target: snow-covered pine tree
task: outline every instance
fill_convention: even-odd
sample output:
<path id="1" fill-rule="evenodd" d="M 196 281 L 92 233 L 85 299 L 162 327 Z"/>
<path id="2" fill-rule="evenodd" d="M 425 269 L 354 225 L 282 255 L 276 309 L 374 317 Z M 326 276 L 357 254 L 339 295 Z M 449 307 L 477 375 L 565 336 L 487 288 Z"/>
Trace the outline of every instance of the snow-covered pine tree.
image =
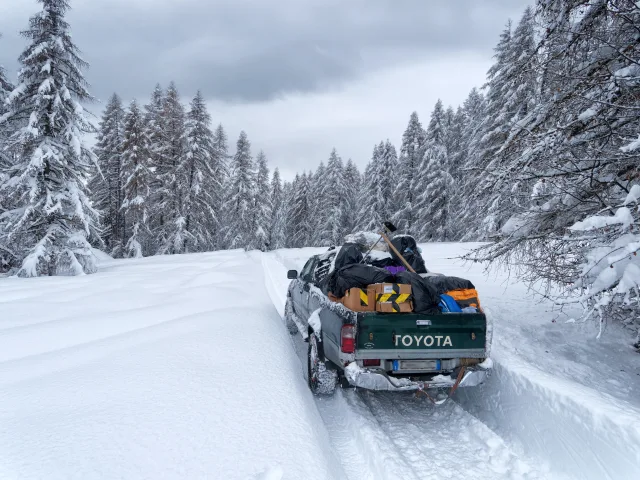
<path id="1" fill-rule="evenodd" d="M 419 180 L 425 152 L 426 135 L 418 116 L 417 112 L 412 112 L 407 128 L 404 133 L 398 167 L 398 177 L 394 195 L 398 211 L 394 214 L 394 219 L 400 232 L 408 234 L 418 234 L 420 228 L 419 221 L 418 198 L 422 191 Z"/>
<path id="2" fill-rule="evenodd" d="M 353 161 L 349 158 L 344 170 L 344 179 L 346 195 L 346 208 L 344 217 L 345 219 L 344 230 L 345 234 L 353 233 L 357 228 L 357 224 L 359 219 L 358 212 L 360 189 L 361 191 L 362 177 L 357 167 Z"/>
<path id="3" fill-rule="evenodd" d="M 461 131 L 463 160 L 458 164 L 458 178 L 456 186 L 456 194 L 453 199 L 454 205 L 453 211 L 457 213 L 455 221 L 454 234 L 457 238 L 467 241 L 481 238 L 480 230 L 488 196 L 479 193 L 480 177 L 484 170 L 484 165 L 480 145 L 487 119 L 486 112 L 486 103 L 483 95 L 474 87 L 463 104 L 462 109 L 463 114 Z"/>
<path id="4" fill-rule="evenodd" d="M 283 188 L 278 168 L 275 168 L 271 182 L 270 192 L 271 206 L 272 207 L 271 214 L 269 236 L 268 242 L 271 250 L 280 249 L 285 247 L 286 243 L 285 232 L 286 234 L 286 208 Z"/>
<path id="5" fill-rule="evenodd" d="M 458 107 L 456 111 L 450 106 L 445 113 L 447 129 L 445 139 L 447 152 L 449 159 L 450 174 L 456 183 L 460 181 L 460 166 L 463 160 L 462 136 L 463 112 L 462 107 Z"/>
<path id="6" fill-rule="evenodd" d="M 325 205 L 324 207 L 328 213 L 327 220 L 322 229 L 322 234 L 319 246 L 340 245 L 342 242 L 346 233 L 347 195 L 347 187 L 345 181 L 343 161 L 338 155 L 335 147 L 331 153 L 326 169 L 325 182 L 323 194 Z"/>
<path id="7" fill-rule="evenodd" d="M 394 192 L 397 186 L 398 168 L 398 155 L 395 147 L 388 138 L 384 143 L 381 157 L 383 164 L 383 169 L 381 173 L 382 194 L 386 199 L 382 216 L 385 222 L 392 219 L 398 210 Z"/>
<path id="8" fill-rule="evenodd" d="M 464 184 L 463 167 L 467 155 L 466 144 L 463 134 L 463 130 L 465 123 L 465 114 L 463 109 L 460 105 L 454 114 L 452 107 L 447 110 L 447 121 L 449 126 L 446 137 L 447 148 L 449 163 L 449 172 L 451 176 L 451 187 L 449 190 L 449 210 L 450 214 L 448 218 L 448 238 L 454 240 L 460 239 L 464 231 L 464 225 L 462 221 L 464 217 L 464 211 L 468 206 L 465 193 L 463 189 Z"/>
<path id="9" fill-rule="evenodd" d="M 488 197 L 488 210 L 484 227 L 484 237 L 495 234 L 513 213 L 515 209 L 522 210 L 528 207 L 531 184 L 523 181 L 514 181 L 521 171 L 521 166 L 512 160 L 527 148 L 528 131 L 523 131 L 524 135 L 519 134 L 526 119 L 537 102 L 538 80 L 539 76 L 535 73 L 536 47 L 534 36 L 534 18 L 531 8 L 527 8 L 515 30 L 504 47 L 500 43 L 496 63 L 490 73 L 488 103 L 488 114 L 494 122 L 489 128 L 486 138 L 484 154 L 487 161 L 480 190 L 481 194 Z"/>
<path id="10" fill-rule="evenodd" d="M 384 196 L 384 189 L 383 187 L 385 167 L 383 158 L 384 152 L 384 143 L 382 142 L 374 147 L 371 160 L 366 168 L 363 183 L 359 200 L 360 207 L 358 211 L 358 216 L 360 220 L 358 224 L 358 230 L 371 231 L 375 231 L 379 230 L 383 222 L 389 219 L 385 217 L 386 205 L 388 201 Z"/>
<path id="11" fill-rule="evenodd" d="M 502 110 L 510 116 L 504 119 L 510 128 L 512 135 L 519 132 L 520 124 L 534 109 L 538 101 L 539 82 L 536 70 L 536 58 L 537 45 L 535 39 L 535 20 L 532 6 L 527 6 L 513 34 L 509 47 L 509 57 L 504 74 L 506 77 L 508 89 L 505 93 L 505 104 Z M 508 141 L 504 148 L 509 150 Z"/>
<path id="12" fill-rule="evenodd" d="M 519 183 L 529 187 L 528 208 L 518 208 L 502 228 L 500 241 L 489 245 L 474 256 L 480 260 L 499 260 L 509 264 L 528 265 L 528 279 L 566 286 L 569 301 L 577 299 L 597 314 L 600 326 L 609 319 L 618 319 L 630 326 L 639 327 L 638 288 L 640 281 L 640 266 L 637 253 L 640 242 L 640 220 L 637 205 L 640 188 L 638 125 L 640 118 L 638 30 L 640 26 L 640 7 L 634 2 L 586 2 L 575 0 L 547 0 L 538 2 L 538 22 L 541 26 L 537 55 L 522 63 L 518 70 L 519 74 L 533 73 L 542 80 L 539 103 L 510 133 L 510 144 L 518 149 L 510 154 L 511 184 Z"/>
<path id="13" fill-rule="evenodd" d="M 256 161 L 257 171 L 254 189 L 254 201 L 253 212 L 254 220 L 253 247 L 262 251 L 266 251 L 271 248 L 270 242 L 271 232 L 271 224 L 273 208 L 271 201 L 271 190 L 269 182 L 269 173 L 266 156 L 262 150 L 257 155 Z"/>
<path id="14" fill-rule="evenodd" d="M 325 175 L 323 179 L 318 173 L 311 170 L 307 173 L 306 180 L 309 186 L 308 202 L 310 218 L 308 222 L 310 228 L 310 232 L 307 241 L 307 246 L 318 245 L 323 234 L 328 215 L 327 211 L 323 211 L 320 199 L 324 199 L 325 192 L 324 187 L 326 184 L 326 167 L 324 168 Z M 319 198 L 313 197 L 313 191 L 322 188 Z M 315 216 L 318 211 L 319 217 Z"/>
<path id="15" fill-rule="evenodd" d="M 325 226 L 328 220 L 329 213 L 327 207 L 327 197 L 326 184 L 327 180 L 326 173 L 326 167 L 323 160 L 314 173 L 310 173 L 308 179 L 311 191 L 309 197 L 310 215 L 309 224 L 311 227 L 311 237 L 309 240 L 309 245 L 321 245 L 323 235 Z"/>
<path id="16" fill-rule="evenodd" d="M 214 145 L 218 150 L 225 158 L 226 160 L 230 160 L 228 142 L 228 137 L 224 128 L 222 124 L 218 124 L 214 133 Z"/>
<path id="17" fill-rule="evenodd" d="M 0 118 L 7 112 L 7 108 L 5 102 L 14 87 L 8 80 L 4 66 L 0 64 Z M 4 161 L 8 163 L 7 154 L 4 150 L 7 140 L 10 135 L 8 125 L 4 123 L 0 125 L 0 162 Z M 2 38 L 2 34 L 0 34 L 0 41 Z"/>
<path id="18" fill-rule="evenodd" d="M 367 206 L 368 192 L 370 185 L 374 163 L 370 160 L 365 167 L 362 177 L 361 187 L 358 193 L 358 220 L 356 228 L 357 231 L 361 231 L 365 229 L 369 222 L 368 217 L 368 210 Z M 377 150 L 378 145 L 374 145 L 374 157 Z"/>
<path id="19" fill-rule="evenodd" d="M 484 155 L 489 156 L 493 156 L 503 144 L 508 134 L 509 127 L 506 122 L 506 118 L 501 116 L 505 103 L 505 94 L 507 79 L 505 74 L 509 68 L 508 63 L 511 57 L 512 27 L 512 23 L 510 19 L 501 34 L 500 39 L 494 50 L 494 56 L 495 62 L 490 68 L 487 74 L 487 82 L 484 86 L 487 91 L 486 99 L 487 103 L 487 115 L 489 122 L 486 127 L 486 132 L 484 140 L 483 138 Z"/>
<path id="20" fill-rule="evenodd" d="M 157 84 L 152 92 L 150 101 L 145 107 L 144 121 L 145 123 L 145 134 L 149 142 L 150 164 L 149 168 L 152 175 L 152 180 L 150 186 L 150 207 L 147 213 L 149 216 L 149 226 L 152 232 L 158 232 L 163 229 L 165 221 L 165 199 L 163 195 L 161 176 L 165 168 L 165 158 L 163 124 L 163 106 L 164 92 L 161 86 Z M 154 234 L 150 247 L 156 252 L 160 247 L 160 244 Z"/>
<path id="21" fill-rule="evenodd" d="M 242 131 L 237 141 L 236 153 L 233 157 L 227 197 L 224 208 L 226 221 L 225 243 L 230 249 L 243 248 L 251 248 L 254 238 L 253 221 L 254 193 L 255 183 L 253 161 L 250 150 L 251 146 L 246 133 Z"/>
<path id="22" fill-rule="evenodd" d="M 159 150 L 162 154 L 162 163 L 156 171 L 160 187 L 159 193 L 163 203 L 157 206 L 163 208 L 164 222 L 155 233 L 159 245 L 158 254 L 175 254 L 184 252 L 185 244 L 189 237 L 186 227 L 186 213 L 184 209 L 184 197 L 189 184 L 184 167 L 187 154 L 186 129 L 186 116 L 185 109 L 181 102 L 176 85 L 172 82 L 167 90 L 162 106 L 162 134 L 161 145 Z"/>
<path id="23" fill-rule="evenodd" d="M 101 214 L 101 225 L 103 229 L 102 239 L 107 249 L 113 257 L 118 257 L 124 255 L 124 245 L 126 241 L 124 229 L 124 219 L 122 210 L 123 194 L 123 175 L 121 175 L 124 134 L 124 111 L 121 99 L 117 94 L 113 94 L 106 107 L 99 125 L 96 145 L 94 149 L 99 168 L 95 172 L 89 184 L 89 189 L 93 205 Z"/>
<path id="24" fill-rule="evenodd" d="M 8 80 L 4 66 L 0 63 L 0 120 L 6 112 L 7 113 L 6 101 L 14 87 Z M 3 166 L 7 167 L 9 163 L 9 156 L 5 150 L 9 138 L 11 134 L 8 124 L 5 122 L 0 121 L 0 172 Z M 2 35 L 0 33 L 0 40 L 2 39 Z"/>
<path id="25" fill-rule="evenodd" d="M 229 154 L 228 138 L 226 133 L 222 124 L 218 124 L 214 133 L 214 147 L 217 153 L 219 164 L 217 167 L 219 173 L 223 179 L 228 179 L 230 173 L 229 168 L 229 164 L 231 157 Z"/>
<path id="26" fill-rule="evenodd" d="M 284 219 L 284 224 L 285 248 L 293 248 L 294 241 L 294 237 L 297 227 L 294 222 L 293 211 L 294 199 L 297 185 L 300 181 L 300 175 L 298 173 L 292 182 L 283 181 L 283 200 L 282 207 Z"/>
<path id="27" fill-rule="evenodd" d="M 12 156 L 9 152 L 5 150 L 8 146 L 8 140 L 11 135 L 11 130 L 6 122 L 0 121 L 0 217 L 5 212 L 11 208 L 8 201 L 8 196 L 3 193 L 3 184 L 6 179 L 5 173 L 9 168 L 12 162 Z M 7 270 L 15 266 L 17 259 L 7 246 L 8 242 L 3 233 L 3 224 L 0 220 L 0 272 Z M 0 119 L 7 111 L 5 102 L 14 87 L 8 80 L 3 66 L 0 63 Z"/>
<path id="28" fill-rule="evenodd" d="M 474 194 L 473 203 L 482 209 L 476 213 L 482 218 L 483 225 L 478 229 L 478 239 L 485 239 L 493 234 L 500 228 L 502 220 L 499 213 L 500 208 L 494 197 L 492 186 L 494 181 L 492 172 L 486 167 L 492 162 L 499 165 L 502 160 L 497 160 L 497 153 L 506 141 L 510 128 L 506 120 L 510 115 L 503 110 L 506 104 L 505 93 L 508 89 L 506 73 L 508 69 L 508 63 L 511 57 L 512 22 L 509 20 L 494 51 L 495 62 L 488 71 L 487 82 L 483 87 L 487 89 L 486 100 L 486 119 L 483 136 L 478 146 L 476 166 L 480 171 L 477 187 Z"/>
<path id="29" fill-rule="evenodd" d="M 303 173 L 301 176 L 297 176 L 292 188 L 288 230 L 291 237 L 291 247 L 296 248 L 304 247 L 309 245 L 311 238 L 311 225 L 310 221 L 311 217 L 310 198 L 310 187 L 307 173 Z"/>
<path id="30" fill-rule="evenodd" d="M 449 154 L 447 150 L 448 122 L 449 117 L 444 110 L 442 101 L 438 100 L 432 113 L 429 125 L 426 132 L 425 155 L 421 171 L 420 184 L 422 192 L 419 194 L 417 203 L 419 214 L 419 224 L 416 228 L 419 240 L 445 241 L 449 239 L 449 218 L 450 198 L 453 182 L 450 172 L 449 159 Z"/>
<path id="31" fill-rule="evenodd" d="M 178 170 L 179 181 L 184 183 L 182 205 L 185 218 L 185 235 L 183 251 L 188 252 L 206 251 L 212 244 L 212 236 L 216 233 L 219 221 L 220 205 L 215 202 L 220 200 L 221 183 L 220 174 L 220 157 L 214 143 L 214 136 L 211 130 L 211 118 L 207 110 L 206 104 L 202 94 L 198 91 L 191 103 L 187 121 L 187 149 L 185 160 L 179 165 Z"/>
<path id="32" fill-rule="evenodd" d="M 0 92 L 7 94 L 11 91 L 13 87 L 8 80 L 4 66 L 0 65 Z M 0 33 L 0 41 L 2 38 L 2 33 Z"/>
<path id="33" fill-rule="evenodd" d="M 146 135 L 143 113 L 134 99 L 130 105 L 124 121 L 124 139 L 122 147 L 122 166 L 121 173 L 123 188 L 122 216 L 124 217 L 125 233 L 124 256 L 139 258 L 152 252 L 151 237 L 148 213 L 150 206 L 150 187 L 152 176 L 149 169 L 150 161 L 149 141 Z"/>
<path id="34" fill-rule="evenodd" d="M 216 214 L 216 222 L 210 229 L 212 233 L 212 242 L 210 246 L 211 250 L 217 250 L 225 247 L 224 237 L 226 217 L 223 209 L 227 196 L 227 192 L 230 188 L 229 181 L 230 177 L 229 166 L 230 159 L 227 135 L 222 124 L 219 124 L 215 129 L 213 142 L 215 154 L 213 158 L 212 167 L 214 174 L 214 184 L 209 187 L 211 193 L 214 211 Z"/>
<path id="35" fill-rule="evenodd" d="M 92 273 L 96 271 L 95 258 L 86 237 L 97 234 L 98 214 L 92 207 L 86 192 L 86 185 L 96 158 L 82 140 L 85 133 L 94 131 L 80 102 L 92 100 L 81 71 L 89 65 L 80 58 L 76 45 L 72 42 L 69 25 L 65 19 L 69 6 L 68 0 L 39 0 L 43 9 L 30 19 L 29 27 L 23 34 L 29 44 L 19 58 L 21 65 L 17 86 L 8 97 L 8 113 L 3 115 L 1 123 L 20 126 L 9 141 L 9 147 L 19 149 L 19 157 L 4 173 L 10 178 L 4 183 L 3 194 L 9 197 L 13 209 L 4 213 L 2 230 L 8 233 L 9 246 L 22 261 L 18 276 L 32 277 L 45 274 L 54 275 Z"/>

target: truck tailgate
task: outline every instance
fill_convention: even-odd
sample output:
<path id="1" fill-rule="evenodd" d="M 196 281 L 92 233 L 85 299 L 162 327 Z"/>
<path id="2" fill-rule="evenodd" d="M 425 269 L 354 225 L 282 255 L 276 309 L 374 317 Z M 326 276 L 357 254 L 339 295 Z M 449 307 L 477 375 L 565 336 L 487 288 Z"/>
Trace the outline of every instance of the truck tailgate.
<path id="1" fill-rule="evenodd" d="M 356 348 L 356 359 L 432 359 L 455 358 L 484 358 L 486 339 L 486 317 L 483 313 L 472 314 L 456 313 L 446 314 L 424 315 L 413 313 L 388 314 L 378 313 L 364 313 L 358 315 L 358 326 Z"/>

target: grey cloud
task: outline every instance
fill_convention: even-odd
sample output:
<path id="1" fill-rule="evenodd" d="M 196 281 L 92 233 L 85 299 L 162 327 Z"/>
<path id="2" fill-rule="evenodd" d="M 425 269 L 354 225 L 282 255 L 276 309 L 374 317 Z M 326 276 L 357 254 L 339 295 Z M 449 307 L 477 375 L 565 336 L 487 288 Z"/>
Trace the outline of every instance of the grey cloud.
<path id="1" fill-rule="evenodd" d="M 211 1 L 207 0 L 72 0 L 73 10 L 69 17 L 77 43 L 92 66 L 87 76 L 97 97 L 104 99 L 114 90 L 128 98 L 146 96 L 157 82 L 165 84 L 174 79 L 186 93 L 201 89 L 208 98 L 241 102 L 264 101 L 294 92 L 316 92 L 358 80 L 376 71 L 415 61 L 427 54 L 453 55 L 460 50 L 489 53 L 508 17 L 517 18 L 528 1 L 522 0 L 464 0 L 435 2 L 430 0 L 282 0 L 278 1 L 252 0 Z M 0 31 L 6 35 L 0 42 L 0 63 L 15 70 L 15 59 L 24 45 L 16 33 L 27 25 L 28 17 L 39 7 L 35 1 L 0 0 Z"/>

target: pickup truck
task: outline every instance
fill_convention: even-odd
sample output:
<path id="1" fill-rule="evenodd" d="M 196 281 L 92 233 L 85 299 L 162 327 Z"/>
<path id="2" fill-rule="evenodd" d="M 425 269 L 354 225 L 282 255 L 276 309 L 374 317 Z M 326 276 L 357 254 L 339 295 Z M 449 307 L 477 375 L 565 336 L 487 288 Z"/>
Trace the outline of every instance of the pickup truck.
<path id="1" fill-rule="evenodd" d="M 330 300 L 321 288 L 323 281 L 329 273 L 336 251 L 331 251 L 311 257 L 300 273 L 294 270 L 288 271 L 288 278 L 292 280 L 288 289 L 285 318 L 290 333 L 301 335 L 308 344 L 308 384 L 313 394 L 332 394 L 338 384 L 372 390 L 396 391 L 429 390 L 442 395 L 444 389 L 476 386 L 483 382 L 493 365 L 488 357 L 490 334 L 485 313 L 443 313 L 439 314 L 354 312 L 344 307 L 341 303 Z"/>

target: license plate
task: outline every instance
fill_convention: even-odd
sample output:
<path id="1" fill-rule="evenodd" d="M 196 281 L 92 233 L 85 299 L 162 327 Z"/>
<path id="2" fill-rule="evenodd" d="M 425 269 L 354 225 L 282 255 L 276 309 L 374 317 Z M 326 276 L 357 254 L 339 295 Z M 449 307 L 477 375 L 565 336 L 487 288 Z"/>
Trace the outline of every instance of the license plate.
<path id="1" fill-rule="evenodd" d="M 440 360 L 394 360 L 393 363 L 393 371 L 438 371 L 441 369 Z"/>

